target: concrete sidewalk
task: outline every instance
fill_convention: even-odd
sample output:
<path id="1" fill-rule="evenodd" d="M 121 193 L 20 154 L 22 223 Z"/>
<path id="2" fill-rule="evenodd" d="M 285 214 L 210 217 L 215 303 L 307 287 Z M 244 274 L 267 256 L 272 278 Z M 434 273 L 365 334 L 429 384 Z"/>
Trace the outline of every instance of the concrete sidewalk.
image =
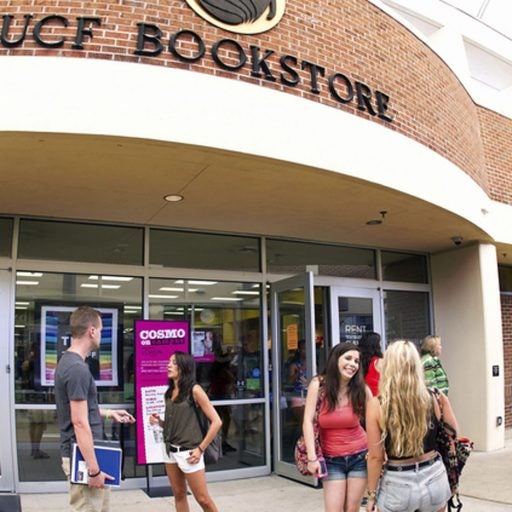
<path id="1" fill-rule="evenodd" d="M 209 484 L 209 490 L 221 512 L 310 512 L 323 510 L 322 491 L 273 475 L 272 476 L 213 483 Z M 461 493 L 464 506 L 463 512 L 512 512 L 512 439 L 508 438 L 504 449 L 485 453 L 474 452 L 470 457 L 463 474 L 461 485 Z M 141 490 L 121 490 L 112 493 L 112 512 L 167 512 L 175 510 L 172 498 L 150 498 Z M 24 494 L 22 498 L 23 512 L 68 512 L 67 494 Z M 191 512 L 201 512 L 200 508 L 190 496 Z"/>

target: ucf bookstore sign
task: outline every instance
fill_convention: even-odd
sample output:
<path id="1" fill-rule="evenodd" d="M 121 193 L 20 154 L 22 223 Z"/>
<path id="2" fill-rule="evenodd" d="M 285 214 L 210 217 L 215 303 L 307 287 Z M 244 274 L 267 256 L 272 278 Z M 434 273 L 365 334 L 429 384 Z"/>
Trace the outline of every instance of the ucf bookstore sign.
<path id="1" fill-rule="evenodd" d="M 136 32 L 135 43 L 132 53 L 137 56 L 154 57 L 166 51 L 182 62 L 193 63 L 201 61 L 208 51 L 217 67 L 230 72 L 248 72 L 250 76 L 292 88 L 301 85 L 308 87 L 310 92 L 319 96 L 325 89 L 332 99 L 341 104 L 355 103 L 358 110 L 366 112 L 387 122 L 392 122 L 393 118 L 389 112 L 390 97 L 386 93 L 372 88 L 361 81 L 352 79 L 346 74 L 337 70 L 329 70 L 321 65 L 290 54 L 279 54 L 273 49 L 262 49 L 256 44 L 242 44 L 234 39 L 225 38 L 217 40 L 208 49 L 200 34 L 188 29 L 184 29 L 171 34 L 164 34 L 157 24 L 137 22 L 134 28 Z M 12 14 L 3 14 L 0 36 L 0 47 L 12 49 L 21 48 L 27 40 L 32 40 L 36 45 L 46 49 L 69 48 L 78 52 L 85 50 L 94 37 L 95 31 L 102 26 L 101 17 L 83 16 L 72 18 L 57 14 L 51 14 L 38 19 L 30 13 L 18 18 Z M 273 0 L 241 0 L 237 2 L 222 0 L 186 0 L 190 7 L 199 15 L 209 22 L 231 32 L 248 34 L 259 33 L 270 29 L 278 23 L 284 13 L 285 1 Z M 181 43 L 192 44 L 192 50 L 183 51 Z"/>

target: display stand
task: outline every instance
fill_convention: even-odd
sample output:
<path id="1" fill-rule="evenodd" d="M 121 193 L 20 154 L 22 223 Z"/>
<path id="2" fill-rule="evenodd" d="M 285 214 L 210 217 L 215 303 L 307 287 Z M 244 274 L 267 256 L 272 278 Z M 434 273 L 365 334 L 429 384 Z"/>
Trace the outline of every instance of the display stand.
<path id="1" fill-rule="evenodd" d="M 146 465 L 146 484 L 145 493 L 151 498 L 161 497 L 174 496 L 170 485 L 163 486 L 151 487 L 152 468 L 151 465 Z"/>
<path id="2" fill-rule="evenodd" d="M 16 494 L 0 494 L 0 512 L 22 512 L 20 496 Z"/>

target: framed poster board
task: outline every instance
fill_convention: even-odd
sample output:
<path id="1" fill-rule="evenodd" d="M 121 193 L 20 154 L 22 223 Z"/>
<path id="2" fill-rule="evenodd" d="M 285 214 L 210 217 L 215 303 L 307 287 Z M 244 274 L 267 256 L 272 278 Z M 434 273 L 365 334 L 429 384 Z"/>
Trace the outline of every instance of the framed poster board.
<path id="1" fill-rule="evenodd" d="M 63 352 L 67 350 L 71 343 L 71 335 L 69 322 L 71 314 L 78 306 L 56 305 L 47 305 L 41 304 L 40 309 L 40 386 L 54 386 L 54 377 L 57 364 Z M 90 353 L 86 360 L 98 387 L 110 387 L 119 385 L 118 360 L 119 349 L 118 342 L 119 320 L 119 309 L 115 307 L 98 307 L 92 306 L 100 312 L 103 325 L 101 336 L 100 346 L 98 350 Z"/>

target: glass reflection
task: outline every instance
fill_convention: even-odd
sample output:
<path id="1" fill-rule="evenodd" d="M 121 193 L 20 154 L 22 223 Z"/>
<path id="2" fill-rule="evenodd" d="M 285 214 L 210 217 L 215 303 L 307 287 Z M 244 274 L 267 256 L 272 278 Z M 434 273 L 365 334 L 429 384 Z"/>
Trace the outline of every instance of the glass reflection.
<path id="1" fill-rule="evenodd" d="M 240 283 L 197 280 L 175 280 L 153 279 L 150 282 L 150 319 L 161 320 L 184 320 L 190 322 L 191 330 L 191 352 L 195 359 L 197 370 L 197 380 L 207 392 L 212 400 L 243 398 L 257 398 L 263 396 L 263 359 L 261 351 L 260 304 L 260 285 L 252 283 Z"/>
<path id="2" fill-rule="evenodd" d="M 16 278 L 15 327 L 15 354 L 14 367 L 16 404 L 54 404 L 51 368 L 55 367 L 61 353 L 69 347 L 70 339 L 67 318 L 73 309 L 82 304 L 89 304 L 107 312 L 110 329 L 104 329 L 104 334 L 110 336 L 110 342 L 102 336 L 102 349 L 88 358 L 92 374 L 98 379 L 99 399 L 101 403 L 133 403 L 133 331 L 134 321 L 142 317 L 142 280 L 138 278 L 118 276 L 98 276 L 83 274 L 67 274 L 18 271 Z M 109 375 L 98 373 L 100 361 L 110 361 L 111 371 Z"/>

